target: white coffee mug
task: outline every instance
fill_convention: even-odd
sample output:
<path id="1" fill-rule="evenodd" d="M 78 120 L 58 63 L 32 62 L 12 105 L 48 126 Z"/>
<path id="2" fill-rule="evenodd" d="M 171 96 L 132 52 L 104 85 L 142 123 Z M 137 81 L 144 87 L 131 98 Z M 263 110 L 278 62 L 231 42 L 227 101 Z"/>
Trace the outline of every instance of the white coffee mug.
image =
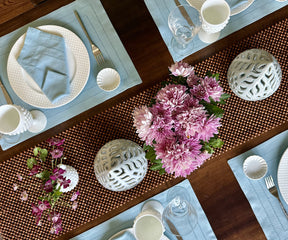
<path id="1" fill-rule="evenodd" d="M 202 24 L 200 32 L 198 34 L 200 40 L 206 43 L 211 43 L 215 41 L 219 38 L 220 34 L 220 32 L 227 24 L 230 18 L 231 11 L 230 8 L 229 4 L 224 0 L 206 0 L 203 4 L 200 11 L 201 18 Z"/>
<path id="2" fill-rule="evenodd" d="M 163 225 L 162 222 L 162 216 L 163 208 L 161 204 L 159 202 L 155 201 L 148 201 L 146 205 L 144 205 L 142 211 L 135 219 L 133 227 L 134 236 L 135 236 L 137 240 L 160 240 L 163 236 L 165 230 Z"/>

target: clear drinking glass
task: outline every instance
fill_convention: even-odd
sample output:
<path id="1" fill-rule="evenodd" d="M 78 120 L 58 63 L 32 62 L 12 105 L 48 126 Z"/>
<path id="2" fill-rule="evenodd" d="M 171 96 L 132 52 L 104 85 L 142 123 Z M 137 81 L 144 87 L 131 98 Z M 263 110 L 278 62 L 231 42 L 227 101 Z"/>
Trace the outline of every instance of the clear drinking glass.
<path id="1" fill-rule="evenodd" d="M 190 202 L 189 195 L 187 195 L 185 188 L 181 187 L 175 187 L 168 191 L 167 196 L 167 202 L 170 202 L 165 208 L 162 216 L 162 220 L 166 231 L 176 236 L 180 236 L 182 237 L 192 232 L 196 225 L 198 221 L 198 219 L 196 211 Z"/>
<path id="2" fill-rule="evenodd" d="M 173 35 L 171 42 L 171 46 L 174 52 L 179 55 L 183 55 L 193 49 L 193 45 L 192 40 L 197 34 L 201 27 L 200 15 L 197 9 L 187 4 L 183 4 L 178 6 L 171 11 L 168 17 L 168 24 L 171 31 Z"/>

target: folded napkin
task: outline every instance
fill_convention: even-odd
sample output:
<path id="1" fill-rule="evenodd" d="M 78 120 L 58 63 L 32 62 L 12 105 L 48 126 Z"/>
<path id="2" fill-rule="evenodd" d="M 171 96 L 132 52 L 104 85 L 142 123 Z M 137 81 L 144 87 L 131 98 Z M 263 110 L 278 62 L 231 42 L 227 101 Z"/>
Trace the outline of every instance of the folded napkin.
<path id="1" fill-rule="evenodd" d="M 110 239 L 113 240 L 136 240 L 136 239 L 133 234 L 128 231 L 125 231 L 125 232 Z"/>
<path id="2" fill-rule="evenodd" d="M 70 94 L 70 87 L 69 83 L 67 62 L 66 59 L 65 42 L 63 37 L 48 33 L 35 28 L 29 27 L 27 31 L 23 47 L 17 60 L 18 62 L 33 79 L 52 103 L 57 101 L 64 96 Z"/>
<path id="3" fill-rule="evenodd" d="M 230 4 L 230 8 L 233 9 L 238 7 L 244 4 L 248 3 L 248 0 L 231 0 L 229 6 Z"/>

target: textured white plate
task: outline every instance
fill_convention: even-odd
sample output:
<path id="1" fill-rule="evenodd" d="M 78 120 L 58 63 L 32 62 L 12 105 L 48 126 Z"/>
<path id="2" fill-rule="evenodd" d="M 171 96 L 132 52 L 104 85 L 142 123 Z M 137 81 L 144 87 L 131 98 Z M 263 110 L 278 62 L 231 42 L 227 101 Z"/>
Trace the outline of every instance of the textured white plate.
<path id="1" fill-rule="evenodd" d="M 288 149 L 286 149 L 281 158 L 278 167 L 277 177 L 278 179 L 278 186 L 282 196 L 286 203 L 288 204 Z"/>
<path id="2" fill-rule="evenodd" d="M 237 14 L 243 11 L 249 7 L 254 1 L 255 0 L 248 0 L 247 3 L 242 3 L 244 4 L 237 6 L 239 7 L 231 8 L 231 13 L 230 15 L 232 16 Z M 189 4 L 194 7 L 200 12 L 201 7 L 205 0 L 186 0 L 188 4 Z M 230 5 L 230 4 L 232 0 L 226 0 L 229 5 Z"/>
<path id="3" fill-rule="evenodd" d="M 108 239 L 109 240 L 114 240 L 112 239 L 116 237 L 121 234 L 122 234 L 127 231 L 128 231 L 134 235 L 133 230 L 133 228 L 127 228 L 129 229 L 125 229 L 115 234 Z M 163 236 L 161 239 L 162 240 L 169 240 L 169 238 L 164 235 Z"/>
<path id="4" fill-rule="evenodd" d="M 256 155 L 252 155 L 245 159 L 244 163 L 243 164 L 243 170 L 245 174 L 248 178 L 256 180 L 256 179 L 260 179 L 266 175 L 268 168 L 266 161 L 261 157 Z"/>
<path id="5" fill-rule="evenodd" d="M 100 88 L 106 91 L 112 91 L 116 89 L 119 86 L 120 82 L 120 77 L 119 73 L 115 70 L 111 68 L 105 68 L 99 72 L 97 76 L 97 83 Z"/>
<path id="6" fill-rule="evenodd" d="M 51 25 L 45 25 L 37 27 L 37 28 L 44 31 L 62 36 L 65 40 L 69 71 L 70 85 L 70 94 L 60 99 L 56 103 L 52 104 L 36 83 L 25 71 L 19 64 L 17 60 L 23 46 L 26 34 L 24 34 L 16 41 L 11 50 L 8 58 L 7 69 L 8 78 L 11 86 L 15 93 L 25 102 L 33 106 L 40 108 L 54 108 L 62 106 L 68 103 L 77 97 L 86 85 L 90 71 L 90 62 L 88 53 L 86 47 L 78 36 L 69 30 L 59 26 Z"/>

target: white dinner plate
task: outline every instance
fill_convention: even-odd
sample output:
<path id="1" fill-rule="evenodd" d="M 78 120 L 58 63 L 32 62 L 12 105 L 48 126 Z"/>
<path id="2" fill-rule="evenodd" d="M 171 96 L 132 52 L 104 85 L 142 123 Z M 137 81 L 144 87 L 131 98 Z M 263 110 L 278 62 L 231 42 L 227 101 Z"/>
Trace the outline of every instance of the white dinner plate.
<path id="1" fill-rule="evenodd" d="M 242 3 L 244 4 L 237 6 L 239 7 L 231 8 L 231 13 L 230 15 L 232 16 L 237 14 L 243 11 L 249 7 L 254 1 L 255 0 L 248 0 L 247 3 Z M 200 11 L 202 4 L 206 1 L 204 0 L 186 0 L 188 4 L 189 4 L 195 8 L 200 12 Z M 229 5 L 230 5 L 231 0 L 226 0 Z"/>
<path id="2" fill-rule="evenodd" d="M 282 196 L 286 203 L 288 204 L 288 147 L 283 154 L 280 160 L 278 167 L 277 177 L 278 179 L 278 186 Z"/>
<path id="3" fill-rule="evenodd" d="M 42 108 L 54 108 L 62 106 L 70 102 L 79 95 L 87 83 L 90 71 L 90 59 L 86 48 L 82 41 L 76 34 L 65 28 L 54 25 L 45 25 L 37 27 L 37 28 L 43 31 L 59 35 L 63 37 L 65 41 L 68 64 L 70 83 L 70 94 L 63 97 L 53 104 L 51 102 L 36 83 L 20 65 L 17 61 L 18 56 L 19 56 L 24 43 L 26 33 L 21 36 L 14 44 L 8 56 L 7 69 L 8 78 L 11 86 L 15 93 L 25 102 L 35 107 Z"/>
<path id="4" fill-rule="evenodd" d="M 133 234 L 134 236 L 133 229 L 134 228 L 130 228 L 122 230 L 121 231 L 115 234 L 108 239 L 109 240 L 111 240 L 121 234 L 122 234 L 127 231 Z M 167 236 L 163 235 L 164 236 L 160 239 L 163 240 L 169 240 L 169 238 Z"/>

